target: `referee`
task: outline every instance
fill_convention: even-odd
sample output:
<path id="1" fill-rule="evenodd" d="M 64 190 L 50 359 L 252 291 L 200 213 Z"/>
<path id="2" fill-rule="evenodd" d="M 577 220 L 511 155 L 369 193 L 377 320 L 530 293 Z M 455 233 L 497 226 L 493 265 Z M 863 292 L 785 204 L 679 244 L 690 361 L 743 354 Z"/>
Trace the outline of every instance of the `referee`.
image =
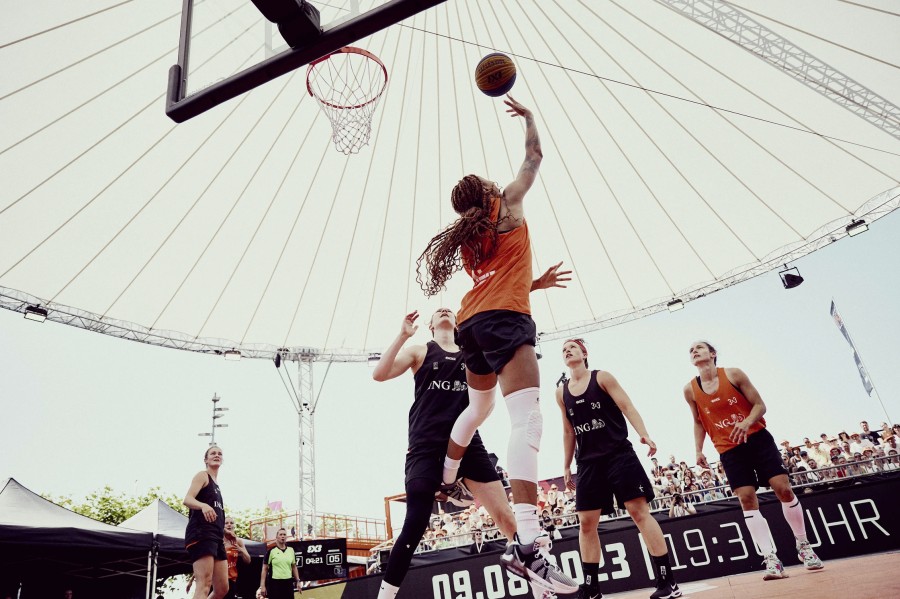
<path id="1" fill-rule="evenodd" d="M 296 584 L 298 590 L 300 580 L 293 548 L 286 546 L 287 531 L 281 527 L 276 534 L 276 544 L 267 552 L 262 569 L 260 587 L 262 595 L 271 599 L 293 599 L 294 588 Z M 271 578 L 268 577 L 271 570 Z"/>

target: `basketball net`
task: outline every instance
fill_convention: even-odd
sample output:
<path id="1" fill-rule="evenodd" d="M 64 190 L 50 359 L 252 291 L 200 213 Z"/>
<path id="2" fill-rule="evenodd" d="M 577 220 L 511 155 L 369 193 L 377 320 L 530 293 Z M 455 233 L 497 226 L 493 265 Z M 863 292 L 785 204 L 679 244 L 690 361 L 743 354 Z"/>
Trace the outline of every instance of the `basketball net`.
<path id="1" fill-rule="evenodd" d="M 363 145 L 368 144 L 371 132 L 372 119 L 379 100 L 386 86 L 388 77 L 385 65 L 373 54 L 363 49 L 347 46 L 309 64 L 307 72 L 307 90 L 317 101 L 332 125 L 334 142 L 337 149 L 345 154 L 357 153 Z"/>

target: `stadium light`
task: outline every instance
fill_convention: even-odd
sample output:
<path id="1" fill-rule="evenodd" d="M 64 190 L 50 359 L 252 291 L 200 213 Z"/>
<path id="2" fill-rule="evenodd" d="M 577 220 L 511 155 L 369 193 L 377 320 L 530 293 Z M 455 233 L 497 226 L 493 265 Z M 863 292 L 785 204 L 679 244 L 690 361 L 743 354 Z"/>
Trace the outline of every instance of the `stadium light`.
<path id="1" fill-rule="evenodd" d="M 378 363 L 380 361 L 381 355 L 380 353 L 370 353 L 367 360 L 368 367 L 375 367 Z"/>
<path id="2" fill-rule="evenodd" d="M 667 307 L 670 312 L 675 312 L 680 310 L 684 308 L 684 304 L 681 299 L 674 299 L 667 303 Z"/>
<path id="3" fill-rule="evenodd" d="M 235 349 L 231 349 L 224 352 L 224 358 L 229 361 L 239 361 L 242 356 L 240 351 Z"/>
<path id="4" fill-rule="evenodd" d="M 792 289 L 798 286 L 804 282 L 804 278 L 800 275 L 799 270 L 795 267 L 787 268 L 785 264 L 785 269 L 778 273 L 785 289 Z"/>
<path id="5" fill-rule="evenodd" d="M 846 231 L 848 235 L 852 237 L 867 231 L 868 230 L 868 226 L 865 220 L 858 219 L 853 221 L 846 227 Z"/>
<path id="6" fill-rule="evenodd" d="M 24 313 L 24 317 L 29 320 L 37 322 L 44 322 L 48 315 L 47 309 L 35 305 L 31 305 L 26 308 Z"/>

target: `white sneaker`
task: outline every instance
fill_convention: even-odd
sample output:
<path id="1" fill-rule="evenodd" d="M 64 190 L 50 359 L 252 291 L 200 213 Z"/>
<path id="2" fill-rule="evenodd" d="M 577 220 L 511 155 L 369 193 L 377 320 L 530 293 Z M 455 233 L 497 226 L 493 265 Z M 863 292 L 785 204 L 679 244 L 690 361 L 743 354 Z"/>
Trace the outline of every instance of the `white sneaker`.
<path id="1" fill-rule="evenodd" d="M 507 546 L 505 553 L 501 557 L 501 566 L 506 569 L 529 581 L 536 598 L 541 598 L 544 591 L 550 592 L 550 596 L 558 593 L 563 595 L 576 593 L 579 589 L 578 584 L 563 572 L 548 559 L 549 550 L 552 544 L 548 533 L 542 533 L 531 543 L 526 545 L 521 543 L 517 534 Z"/>
<path id="2" fill-rule="evenodd" d="M 770 580 L 786 578 L 788 577 L 787 573 L 785 572 L 781 561 L 777 557 L 775 553 L 770 553 L 764 557 L 764 564 L 766 568 L 764 576 L 764 580 Z"/>
<path id="3" fill-rule="evenodd" d="M 817 570 L 825 568 L 821 559 L 816 554 L 808 541 L 799 542 L 798 540 L 796 547 L 800 561 L 803 563 L 807 570 Z"/>

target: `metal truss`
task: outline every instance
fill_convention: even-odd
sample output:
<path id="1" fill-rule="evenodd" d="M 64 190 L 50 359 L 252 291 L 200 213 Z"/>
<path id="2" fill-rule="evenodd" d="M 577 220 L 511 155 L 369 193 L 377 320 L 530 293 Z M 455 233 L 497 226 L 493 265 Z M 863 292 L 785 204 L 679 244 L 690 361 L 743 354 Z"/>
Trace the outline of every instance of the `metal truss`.
<path id="1" fill-rule="evenodd" d="M 804 50 L 727 3 L 717 0 L 654 0 L 660 4 L 695 21 L 724 38 L 735 43 L 775 67 L 896 138 L 900 140 L 900 109 L 889 101 Z"/>
<path id="2" fill-rule="evenodd" d="M 308 525 L 314 525 L 316 518 L 316 501 L 315 452 L 315 436 L 314 415 L 316 404 L 314 394 L 313 371 L 313 355 L 307 355 L 297 358 L 298 370 L 298 432 L 299 474 L 299 525 L 298 538 L 309 534 Z"/>
<path id="3" fill-rule="evenodd" d="M 841 239 L 848 236 L 846 227 L 856 220 L 865 220 L 867 224 L 885 216 L 900 206 L 900 187 L 895 187 L 879 194 L 867 202 L 856 214 L 849 218 L 843 217 L 821 227 L 802 241 L 780 248 L 759 261 L 732 270 L 709 282 L 700 284 L 683 290 L 672 297 L 666 297 L 633 309 L 605 315 L 597 320 L 587 321 L 551 331 L 538 333 L 542 341 L 560 339 L 621 324 L 668 309 L 668 303 L 677 298 L 685 303 L 705 296 L 769 272 L 786 263 L 794 261 Z"/>
<path id="4" fill-rule="evenodd" d="M 134 323 L 106 318 L 83 310 L 53 303 L 47 303 L 27 293 L 0 287 L 0 307 L 23 314 L 29 306 L 39 305 L 48 310 L 47 320 L 121 338 L 159 346 L 210 354 L 222 355 L 227 351 L 237 349 L 243 358 L 272 359 L 279 353 L 283 361 L 295 361 L 309 365 L 313 362 L 364 362 L 373 354 L 373 350 L 361 349 L 322 350 L 309 347 L 280 347 L 262 344 L 244 344 L 218 339 L 198 339 L 178 332 L 150 330 Z M 664 310 L 672 299 L 680 299 L 685 303 L 768 272 L 787 262 L 793 261 L 847 236 L 846 226 L 856 219 L 865 219 L 869 224 L 900 207 L 900 187 L 895 187 L 879 194 L 867 202 L 851 216 L 838 219 L 821 227 L 802 240 L 779 249 L 758 261 L 740 267 L 724 274 L 711 281 L 683 290 L 675 295 L 592 320 L 541 333 L 542 340 L 552 340 L 617 325 Z"/>

